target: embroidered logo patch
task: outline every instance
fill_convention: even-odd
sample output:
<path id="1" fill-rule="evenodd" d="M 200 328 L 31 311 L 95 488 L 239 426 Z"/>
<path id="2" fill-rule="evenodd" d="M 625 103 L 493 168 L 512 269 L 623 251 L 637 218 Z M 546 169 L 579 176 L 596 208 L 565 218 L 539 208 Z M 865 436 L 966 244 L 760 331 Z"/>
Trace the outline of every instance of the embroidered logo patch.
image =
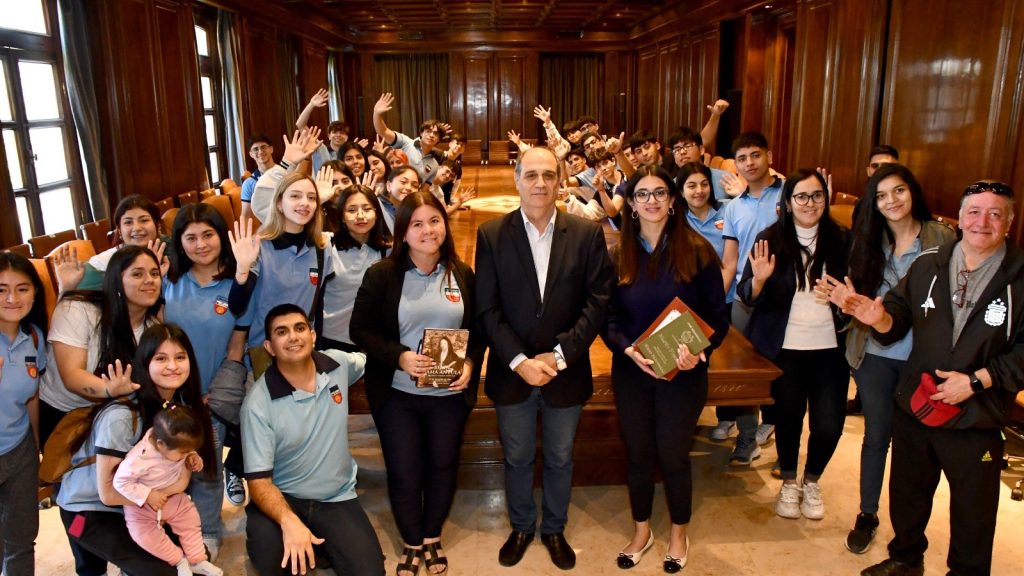
<path id="1" fill-rule="evenodd" d="M 1007 307 L 1000 298 L 990 303 L 986 309 L 984 316 L 984 321 L 990 326 L 996 327 L 1002 325 L 1006 318 Z"/>
<path id="2" fill-rule="evenodd" d="M 228 299 L 222 296 L 217 296 L 214 303 L 214 310 L 216 314 L 221 315 L 225 314 L 228 310 Z"/>
<path id="3" fill-rule="evenodd" d="M 337 385 L 332 385 L 329 389 L 329 391 L 333 400 L 336 404 L 341 404 L 343 399 L 342 393 Z"/>
<path id="4" fill-rule="evenodd" d="M 34 379 L 38 378 L 39 374 L 35 356 L 25 356 L 26 369 L 28 374 L 31 379 Z"/>
<path id="5" fill-rule="evenodd" d="M 719 219 L 714 222 L 714 225 L 716 229 L 720 231 L 724 229 L 724 219 Z"/>
<path id="6" fill-rule="evenodd" d="M 448 287 L 444 289 L 444 294 L 447 300 L 454 303 L 457 303 L 461 301 L 461 292 L 459 288 L 455 287 Z"/>
<path id="7" fill-rule="evenodd" d="M 309 280 L 311 284 L 315 286 L 318 285 L 319 278 L 319 274 L 317 268 L 310 268 L 309 273 Z"/>

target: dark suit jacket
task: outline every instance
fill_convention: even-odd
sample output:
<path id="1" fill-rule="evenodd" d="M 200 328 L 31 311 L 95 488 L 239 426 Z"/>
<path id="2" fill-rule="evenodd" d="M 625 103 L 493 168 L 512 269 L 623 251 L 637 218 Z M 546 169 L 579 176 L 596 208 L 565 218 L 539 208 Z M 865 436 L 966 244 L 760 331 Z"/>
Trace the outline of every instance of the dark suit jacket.
<path id="1" fill-rule="evenodd" d="M 357 294 L 350 324 L 350 333 L 354 343 L 367 353 L 367 360 L 364 379 L 370 408 L 375 411 L 383 405 L 389 395 L 400 355 L 410 349 L 400 343 L 400 334 L 398 314 L 400 300 L 406 272 L 413 266 L 409 260 L 397 265 L 392 259 L 385 259 L 376 263 L 367 270 Z M 470 338 L 466 355 L 473 361 L 473 374 L 463 395 L 468 405 L 475 405 L 485 345 L 474 323 L 474 275 L 472 269 L 460 261 L 456 261 L 453 274 L 462 294 L 464 305 L 464 313 L 460 328 L 470 329 Z"/>
<path id="2" fill-rule="evenodd" d="M 522 214 L 517 210 L 479 226 L 476 250 L 477 293 L 475 301 L 479 324 L 490 346 L 485 387 L 486 394 L 498 405 L 520 403 L 528 397 L 532 388 L 509 368 L 509 364 L 520 352 L 529 357 L 552 351 L 560 343 L 567 367 L 542 388 L 543 398 L 553 407 L 566 407 L 581 404 L 591 396 L 593 388 L 589 351 L 590 345 L 603 328 L 614 275 L 601 228 L 596 223 L 559 211 L 555 218 L 551 251 L 543 301 L 539 291 L 539 285 Z"/>

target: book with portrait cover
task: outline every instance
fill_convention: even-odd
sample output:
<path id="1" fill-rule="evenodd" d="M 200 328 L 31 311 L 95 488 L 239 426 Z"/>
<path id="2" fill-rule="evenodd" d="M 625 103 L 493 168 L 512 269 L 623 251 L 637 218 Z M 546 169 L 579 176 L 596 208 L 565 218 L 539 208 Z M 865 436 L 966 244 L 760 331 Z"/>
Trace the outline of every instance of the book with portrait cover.
<path id="1" fill-rule="evenodd" d="M 709 337 L 714 333 L 712 328 L 677 298 L 673 299 L 640 337 L 634 343 L 644 357 L 653 360 L 652 371 L 664 378 L 672 379 L 679 371 L 676 365 L 679 344 L 684 343 L 692 354 L 697 354 L 710 345 Z"/>
<path id="2" fill-rule="evenodd" d="M 426 374 L 417 379 L 416 386 L 426 388 L 446 388 L 461 376 L 468 348 L 469 333 L 468 329 L 442 329 L 428 328 L 424 330 L 419 353 L 431 357 L 435 362 L 434 366 L 427 370 Z"/>

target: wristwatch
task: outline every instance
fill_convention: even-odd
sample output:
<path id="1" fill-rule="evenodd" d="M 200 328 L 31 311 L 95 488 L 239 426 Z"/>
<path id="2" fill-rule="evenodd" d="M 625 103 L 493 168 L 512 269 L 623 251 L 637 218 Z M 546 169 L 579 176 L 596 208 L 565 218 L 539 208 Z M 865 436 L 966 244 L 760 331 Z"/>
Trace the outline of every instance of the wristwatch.
<path id="1" fill-rule="evenodd" d="M 972 373 L 970 377 L 970 386 L 973 392 L 976 393 L 982 392 L 984 390 L 984 386 L 978 377 L 976 373 Z"/>
<path id="2" fill-rule="evenodd" d="M 557 370 L 560 371 L 564 370 L 568 367 L 562 355 L 556 350 L 552 353 L 554 354 Z"/>

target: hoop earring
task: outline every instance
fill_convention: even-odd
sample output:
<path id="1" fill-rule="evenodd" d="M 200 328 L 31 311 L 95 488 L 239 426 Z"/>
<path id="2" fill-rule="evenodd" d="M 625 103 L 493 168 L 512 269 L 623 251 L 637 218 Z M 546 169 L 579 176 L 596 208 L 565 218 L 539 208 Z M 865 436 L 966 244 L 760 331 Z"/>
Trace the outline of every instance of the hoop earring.
<path id="1" fill-rule="evenodd" d="M 631 216 L 633 220 L 637 220 L 639 219 L 637 211 L 633 210 Z"/>
<path id="2" fill-rule="evenodd" d="M 670 216 L 675 214 L 674 207 L 670 206 L 669 210 L 668 211 L 668 215 L 670 215 Z"/>

